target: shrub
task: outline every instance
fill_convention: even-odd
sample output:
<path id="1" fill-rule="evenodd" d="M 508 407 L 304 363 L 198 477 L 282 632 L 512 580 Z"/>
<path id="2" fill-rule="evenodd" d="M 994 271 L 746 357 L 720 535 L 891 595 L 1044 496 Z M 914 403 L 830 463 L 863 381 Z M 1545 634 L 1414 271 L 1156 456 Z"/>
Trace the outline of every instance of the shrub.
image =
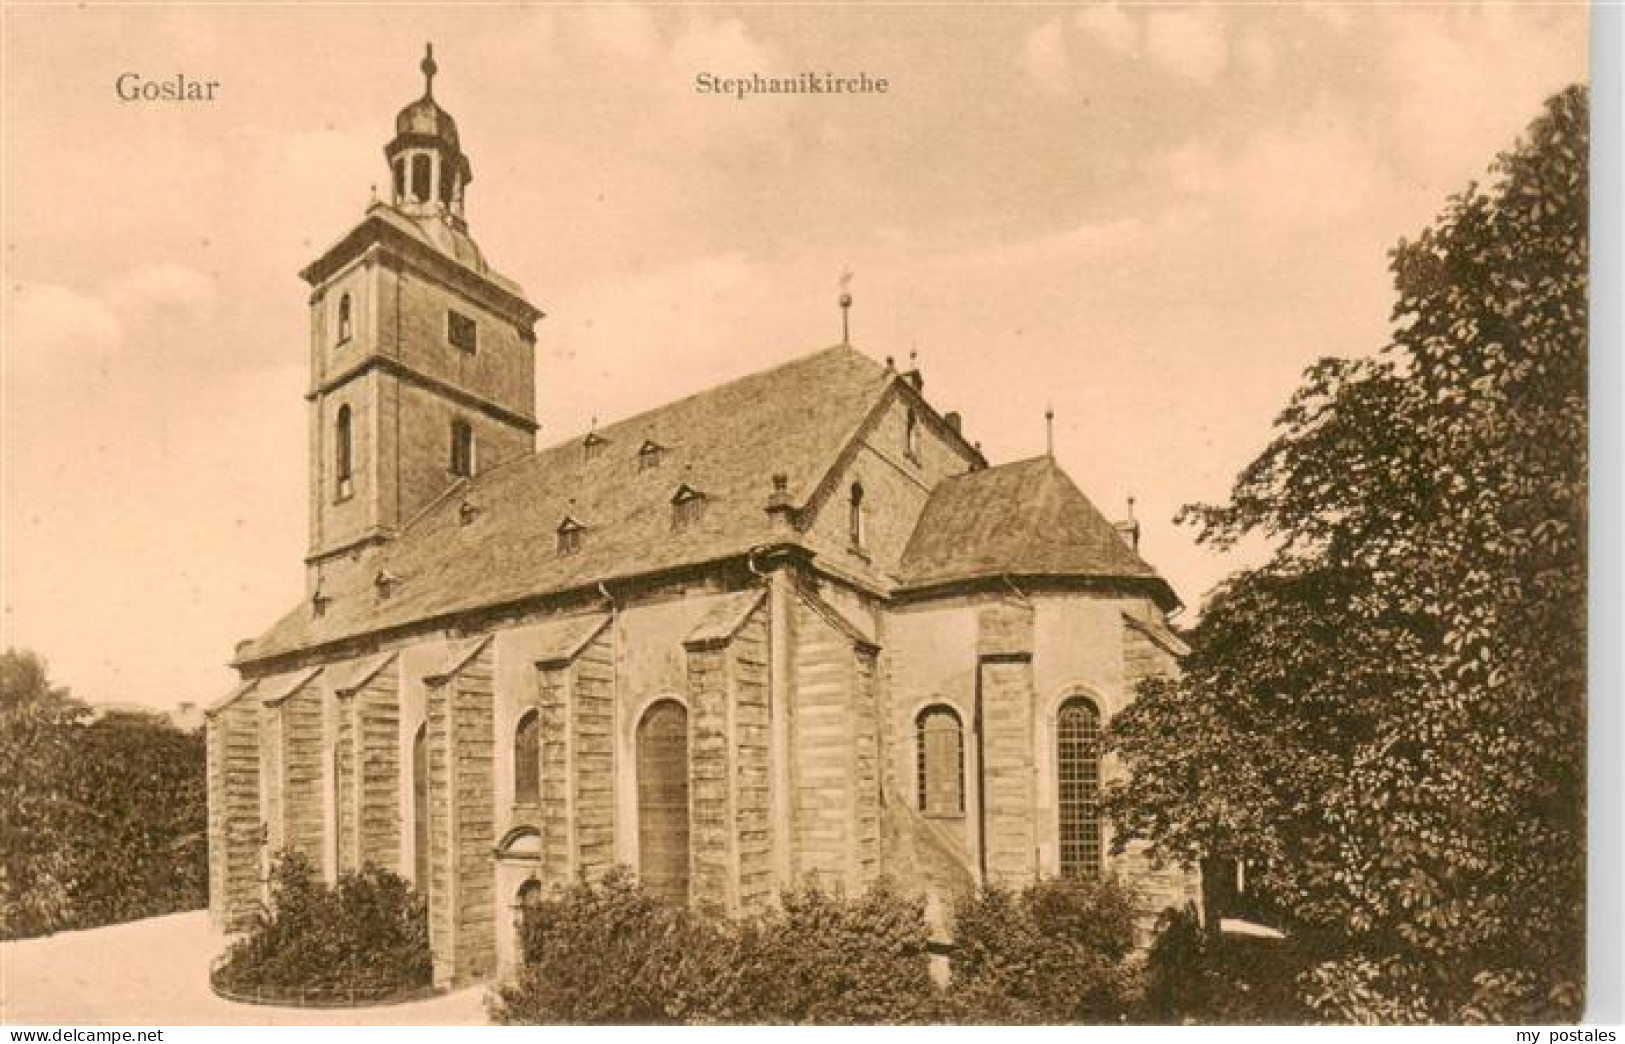
<path id="1" fill-rule="evenodd" d="M 91 723 L 89 710 L 48 680 L 45 662 L 31 652 L 7 649 L 0 657 L 0 939 L 23 938 L 202 907 L 207 901 L 205 749 L 202 732 L 186 733 L 141 714 L 111 714 Z"/>
<path id="2" fill-rule="evenodd" d="M 1114 880 L 1060 878 L 1041 881 L 1018 893 L 994 885 L 961 900 L 954 911 L 955 951 L 948 1013 L 955 1022 L 1004 1024 L 1104 1023 L 1121 1021 L 1127 1014 L 1136 984 L 1127 959 L 1134 947 L 1136 907 L 1132 895 Z"/>
<path id="3" fill-rule="evenodd" d="M 525 963 L 517 983 L 499 990 L 492 1011 L 494 1020 L 509 1024 L 665 1024 L 675 1021 L 667 1007 L 682 959 L 683 944 L 690 933 L 688 912 L 663 904 L 640 888 L 625 869 L 616 868 L 598 882 L 581 882 L 526 910 L 521 942 Z"/>
<path id="4" fill-rule="evenodd" d="M 936 1020 L 940 1009 L 938 992 L 930 979 L 923 903 L 901 897 L 883 881 L 853 900 L 809 886 L 785 892 L 777 909 L 752 918 L 732 919 L 713 909 L 672 907 L 650 896 L 636 884 L 629 871 L 618 867 L 598 882 L 579 882 L 526 912 L 522 945 L 526 961 L 516 984 L 497 990 L 490 1011 L 497 1022 L 556 1024 L 892 1024 Z"/>
<path id="5" fill-rule="evenodd" d="M 1193 907 L 1178 911 L 1166 911 L 1161 919 L 1143 971 L 1144 987 L 1136 1018 L 1144 1022 L 1202 1024 L 1286 1024 L 1313 1021 L 1315 1015 L 1298 999 L 1297 982 L 1306 960 L 1291 940 L 1224 936 L 1202 928 Z"/>
<path id="6" fill-rule="evenodd" d="M 855 899 L 840 898 L 811 885 L 784 892 L 779 907 L 736 935 L 736 960 L 754 972 L 751 987 L 744 992 L 752 1011 L 711 1011 L 712 1021 L 746 1020 L 779 1024 L 904 1024 L 941 1021 L 944 1016 L 938 991 L 930 976 L 927 927 L 923 902 L 902 896 L 884 878 Z"/>
<path id="7" fill-rule="evenodd" d="M 333 888 L 322 882 L 310 861 L 298 852 L 280 853 L 272 869 L 270 906 L 259 914 L 251 931 L 230 948 L 214 979 L 220 987 L 240 992 L 316 991 L 377 997 L 430 984 L 432 973 L 426 905 L 400 876 L 371 866 L 342 876 Z"/>

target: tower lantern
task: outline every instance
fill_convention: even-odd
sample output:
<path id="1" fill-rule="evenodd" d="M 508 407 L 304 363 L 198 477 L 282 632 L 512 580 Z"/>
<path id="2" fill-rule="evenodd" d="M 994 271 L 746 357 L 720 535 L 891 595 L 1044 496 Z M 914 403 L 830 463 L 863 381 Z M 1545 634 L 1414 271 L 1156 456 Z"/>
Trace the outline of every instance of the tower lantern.
<path id="1" fill-rule="evenodd" d="M 424 76 L 424 94 L 401 110 L 396 119 L 396 135 L 384 149 L 391 170 L 393 204 L 404 211 L 423 214 L 443 213 L 459 224 L 464 221 L 464 199 L 467 184 L 472 180 L 471 164 L 461 149 L 457 126 L 451 115 L 438 105 L 433 96 L 433 80 L 439 69 L 433 57 L 432 44 L 428 44 L 420 68 Z"/>

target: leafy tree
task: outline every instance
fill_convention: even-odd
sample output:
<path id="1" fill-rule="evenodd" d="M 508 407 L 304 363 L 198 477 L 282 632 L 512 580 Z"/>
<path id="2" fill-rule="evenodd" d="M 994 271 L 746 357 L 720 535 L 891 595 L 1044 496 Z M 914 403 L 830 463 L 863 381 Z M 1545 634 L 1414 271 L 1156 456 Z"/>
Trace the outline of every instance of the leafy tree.
<path id="1" fill-rule="evenodd" d="M 71 849 L 71 825 L 79 810 L 60 782 L 68 776 L 74 755 L 71 728 L 87 711 L 64 690 L 49 683 L 46 664 L 33 652 L 8 649 L 0 659 L 0 938 L 13 938 L 46 932 L 64 920 L 72 910 L 71 892 L 76 871 Z"/>
<path id="2" fill-rule="evenodd" d="M 109 715 L 88 723 L 89 709 L 49 681 L 46 666 L 33 652 L 9 650 L 0 658 L 0 938 L 28 937 L 71 927 L 86 927 L 203 906 L 207 896 L 205 745 L 201 733 L 188 734 L 142 715 Z"/>
<path id="3" fill-rule="evenodd" d="M 1223 550 L 1250 533 L 1272 538 L 1276 550 L 1266 565 L 1236 574 L 1209 595 L 1182 678 L 1148 684 L 1111 732 L 1132 779 L 1109 798 L 1120 845 L 1138 837 L 1172 858 L 1240 857 L 1312 957 L 1301 982 L 1306 1001 L 1325 1019 L 1382 1021 L 1544 1021 L 1578 1014 L 1583 949 L 1588 93 L 1577 86 L 1552 97 L 1524 140 L 1494 163 L 1492 187 L 1468 186 L 1416 240 L 1401 242 L 1391 257 L 1397 293 L 1394 342 L 1374 358 L 1319 361 L 1277 421 L 1275 439 L 1239 476 L 1228 503 L 1185 508 L 1202 541 Z"/>

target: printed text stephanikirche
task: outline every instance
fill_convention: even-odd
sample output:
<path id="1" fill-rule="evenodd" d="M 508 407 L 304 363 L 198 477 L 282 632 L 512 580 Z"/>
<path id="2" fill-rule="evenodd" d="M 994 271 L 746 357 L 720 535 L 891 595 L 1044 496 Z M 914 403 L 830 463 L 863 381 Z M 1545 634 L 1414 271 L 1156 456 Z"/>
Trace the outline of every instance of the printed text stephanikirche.
<path id="1" fill-rule="evenodd" d="M 864 72 L 848 75 L 838 75 L 827 71 L 822 73 L 805 72 L 789 77 L 767 76 L 755 73 L 742 77 L 721 77 L 709 72 L 697 73 L 694 80 L 695 93 L 730 96 L 737 100 L 756 95 L 863 95 L 888 93 L 891 85 L 889 79 Z"/>

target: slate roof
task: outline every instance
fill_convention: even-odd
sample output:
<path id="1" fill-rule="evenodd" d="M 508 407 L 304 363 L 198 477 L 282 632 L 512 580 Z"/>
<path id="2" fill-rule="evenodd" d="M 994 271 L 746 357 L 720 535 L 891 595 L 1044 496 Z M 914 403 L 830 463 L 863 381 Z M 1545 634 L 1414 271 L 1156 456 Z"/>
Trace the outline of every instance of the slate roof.
<path id="1" fill-rule="evenodd" d="M 785 474 L 791 506 L 801 510 L 898 378 L 893 370 L 840 345 L 720 386 L 594 431 L 603 442 L 589 459 L 582 435 L 485 472 L 453 488 L 379 549 L 364 575 L 354 569 L 344 585 L 323 581 L 327 607 L 320 617 L 304 602 L 238 654 L 239 664 L 454 613 L 730 557 L 777 539 L 766 507 L 775 473 Z M 685 484 L 706 497 L 702 516 L 678 532 L 672 528 L 672 497 Z M 585 526 L 579 552 L 559 555 L 557 529 L 566 516 Z M 649 440 L 665 448 L 656 467 L 640 470 L 637 449 Z M 380 571 L 397 577 L 387 598 L 379 598 L 371 580 Z"/>
<path id="2" fill-rule="evenodd" d="M 1146 581 L 1166 607 L 1180 604 L 1170 586 L 1133 549 L 1051 458 L 1044 456 L 946 478 L 933 491 L 901 560 L 900 579 L 904 588 L 922 588 L 960 581 L 1000 577 L 1068 577 Z"/>

